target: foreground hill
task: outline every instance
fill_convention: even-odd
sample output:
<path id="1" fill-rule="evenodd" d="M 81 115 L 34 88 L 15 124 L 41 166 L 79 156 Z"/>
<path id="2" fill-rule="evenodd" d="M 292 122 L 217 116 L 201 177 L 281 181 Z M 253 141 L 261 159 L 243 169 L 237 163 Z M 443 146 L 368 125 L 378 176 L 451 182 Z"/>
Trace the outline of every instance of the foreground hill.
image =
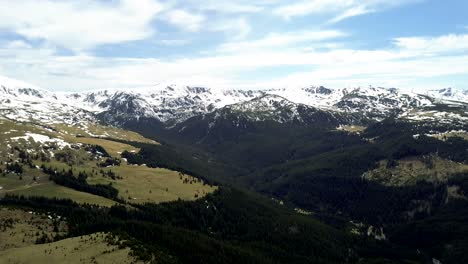
<path id="1" fill-rule="evenodd" d="M 0 137 L 3 143 L 0 147 L 0 174 L 0 197 L 6 194 L 68 198 L 85 203 L 109 206 L 123 201 L 140 203 L 149 202 L 161 202 L 182 199 L 193 200 L 216 190 L 200 179 L 175 171 L 159 168 L 149 168 L 143 165 L 139 166 L 128 165 L 121 155 L 124 151 L 137 152 L 137 148 L 117 141 L 139 142 L 154 145 L 159 145 L 156 141 L 147 139 L 136 133 L 110 127 L 81 123 L 82 127 L 61 124 L 43 125 L 35 123 L 21 122 L 0 119 Z M 116 192 L 114 196 L 96 189 L 101 189 Z M 76 182 L 63 180 L 63 178 L 76 178 Z M 48 179 L 53 176 L 57 178 L 52 181 Z"/>

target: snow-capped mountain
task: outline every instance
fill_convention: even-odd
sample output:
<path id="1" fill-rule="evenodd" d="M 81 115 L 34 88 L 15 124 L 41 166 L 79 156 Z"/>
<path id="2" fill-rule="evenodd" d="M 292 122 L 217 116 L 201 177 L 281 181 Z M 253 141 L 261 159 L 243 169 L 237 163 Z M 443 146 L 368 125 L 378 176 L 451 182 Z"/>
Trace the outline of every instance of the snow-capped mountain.
<path id="1" fill-rule="evenodd" d="M 93 115 L 87 111 L 77 106 L 76 102 L 68 100 L 63 95 L 57 94 L 23 82 L 4 77 L 0 77 L 0 116 L 17 121 L 34 121 L 46 123 L 66 123 L 70 124 L 82 121 L 90 121 L 95 120 Z"/>
<path id="2" fill-rule="evenodd" d="M 454 89 L 456 88 L 447 87 L 449 88 L 445 88 L 437 90 L 431 90 L 426 93 L 428 96 L 433 97 L 438 99 L 442 99 L 446 100 L 464 102 L 468 102 L 468 90 Z"/>
<path id="3" fill-rule="evenodd" d="M 78 98 L 87 110 L 98 112 L 103 119 L 112 123 L 117 123 L 121 120 L 136 119 L 143 117 L 155 118 L 160 121 L 172 124 L 182 122 L 194 116 L 210 113 L 217 109 L 238 103 L 244 102 L 267 95 L 274 95 L 279 96 L 293 103 L 300 104 L 334 112 L 358 114 L 367 119 L 381 119 L 393 115 L 398 115 L 406 113 L 416 108 L 420 109 L 433 106 L 433 100 L 427 96 L 402 92 L 394 88 L 361 87 L 353 88 L 331 89 L 320 86 L 315 86 L 300 88 L 291 88 L 264 90 L 221 90 L 173 84 L 169 85 L 160 85 L 150 88 L 127 91 L 102 91 L 79 95 L 75 94 L 73 98 Z M 275 109 L 271 108 L 269 112 L 274 113 Z"/>
<path id="4" fill-rule="evenodd" d="M 314 113 L 319 110 L 343 117 L 350 122 L 357 122 L 356 115 L 362 120 L 378 120 L 391 116 L 414 120 L 436 121 L 449 123 L 453 121 L 467 123 L 468 92 L 464 91 L 457 91 L 448 88 L 429 92 L 423 95 L 401 91 L 395 88 L 365 87 L 332 89 L 321 86 L 316 86 L 263 90 L 224 90 L 178 84 L 164 83 L 145 88 L 122 90 L 107 90 L 78 93 L 55 93 L 18 81 L 0 77 L 0 115 L 12 119 L 24 121 L 31 120 L 48 123 L 76 123 L 84 120 L 92 122 L 100 121 L 116 125 L 120 125 L 128 120 L 138 120 L 142 118 L 152 118 L 171 126 L 185 121 L 192 117 L 209 114 L 221 108 L 225 112 L 236 113 L 246 118 L 259 121 L 270 120 L 281 122 L 304 119 L 304 112 Z M 441 110 L 440 105 L 451 105 Z M 456 108 L 453 101 L 458 101 Z"/>
<path id="5" fill-rule="evenodd" d="M 293 102 L 279 95 L 265 94 L 250 100 L 226 106 L 216 111 L 216 118 L 229 116 L 233 116 L 239 119 L 244 119 L 254 121 L 274 121 L 280 123 L 296 123 L 311 124 L 319 121 L 322 122 L 332 123 L 336 121 L 348 122 L 357 121 L 350 116 L 346 121 L 344 116 L 336 112 L 325 109 L 321 109 L 307 105 Z"/>
<path id="6" fill-rule="evenodd" d="M 74 94 L 69 97 L 81 101 L 89 111 L 100 112 L 106 119 L 111 121 L 130 118 L 137 119 L 141 117 L 150 117 L 155 118 L 163 122 L 179 122 L 200 114 L 204 114 L 227 105 L 251 99 L 263 94 L 261 91 L 219 90 L 201 87 L 192 87 L 187 85 L 169 84 L 160 84 L 153 87 L 136 89 L 129 91 L 106 91 L 92 92 L 84 94 Z"/>
<path id="7" fill-rule="evenodd" d="M 202 120 L 209 123 L 209 128 L 215 127 L 219 122 L 224 124 L 229 123 L 234 127 L 246 127 L 250 123 L 269 121 L 281 124 L 306 126 L 313 125 L 317 125 L 331 127 L 336 127 L 341 124 L 357 123 L 362 120 L 352 114 L 346 113 L 342 113 L 325 109 L 321 109 L 303 104 L 295 103 L 279 95 L 265 94 L 251 100 L 229 105 L 202 116 Z"/>
<path id="8" fill-rule="evenodd" d="M 401 91 L 395 88 L 366 87 L 331 89 L 320 86 L 313 86 L 302 88 L 288 88 L 265 91 L 268 93 L 279 95 L 289 99 L 294 102 L 314 106 L 323 109 L 327 109 L 342 112 L 353 113 L 357 113 L 369 118 L 383 118 L 391 114 L 396 114 L 404 112 L 414 108 L 428 106 L 432 105 L 432 101 L 426 96 Z"/>

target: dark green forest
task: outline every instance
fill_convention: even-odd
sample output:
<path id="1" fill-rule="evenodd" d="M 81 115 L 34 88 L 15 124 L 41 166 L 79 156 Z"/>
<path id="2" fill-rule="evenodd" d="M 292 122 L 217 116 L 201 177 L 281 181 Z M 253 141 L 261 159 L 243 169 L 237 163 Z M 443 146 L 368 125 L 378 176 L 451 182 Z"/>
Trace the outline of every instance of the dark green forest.
<path id="1" fill-rule="evenodd" d="M 362 179 L 361 175 L 376 166 L 377 162 L 382 159 L 393 160 L 416 156 L 432 155 L 462 163 L 468 163 L 468 141 L 454 136 L 443 141 L 424 135 L 431 132 L 448 129 L 433 124 L 411 123 L 389 119 L 369 125 L 361 135 L 330 130 L 328 126 L 287 127 L 267 122 L 239 128 L 223 123 L 216 133 L 197 137 L 197 119 L 192 129 L 196 132 L 185 132 L 166 131 L 166 136 L 161 137 L 144 129 L 138 131 L 149 137 L 156 138 L 166 143 L 161 146 L 137 145 L 143 150 L 136 154 L 127 153 L 126 158 L 132 163 L 144 163 L 154 167 L 181 168 L 194 175 L 202 175 L 209 180 L 231 186 L 239 186 L 282 201 L 290 207 L 297 207 L 313 212 L 314 217 L 343 231 L 349 220 L 358 221 L 384 227 L 390 242 L 420 251 L 424 250 L 446 263 L 457 263 L 467 255 L 463 249 L 467 242 L 465 224 L 468 216 L 465 208 L 468 203 L 464 200 L 446 202 L 447 186 L 459 185 L 466 194 L 467 175 L 457 175 L 447 182 L 419 182 L 413 186 L 392 187 Z M 424 201 L 430 204 L 431 212 L 417 212 L 409 219 L 406 213 L 415 209 L 414 201 Z M 427 242 L 418 243 L 419 239 Z"/>
<path id="2" fill-rule="evenodd" d="M 6 196 L 0 203 L 5 206 L 27 208 L 52 213 L 66 218 L 70 228 L 69 236 L 77 236 L 100 232 L 109 232 L 118 237 L 142 260 L 158 263 L 422 263 L 432 263 L 434 257 L 445 263 L 468 263 L 467 247 L 468 243 L 468 200 L 448 200 L 448 186 L 458 186 L 462 193 L 468 193 L 468 175 L 455 175 L 446 182 L 434 182 L 422 181 L 410 186 L 388 186 L 361 178 L 363 173 L 376 167 L 377 162 L 384 159 L 391 161 L 388 166 L 394 166 L 395 160 L 416 156 L 434 155 L 462 163 L 468 163 L 468 142 L 460 138 L 449 138 L 444 141 L 423 135 L 435 127 L 391 120 L 370 124 L 360 135 L 334 130 L 325 123 L 305 126 L 264 122 L 235 128 L 226 121 L 208 134 L 198 130 L 206 120 L 189 120 L 192 126 L 183 133 L 162 127 L 151 130 L 146 125 L 128 124 L 128 127 L 162 143 L 158 145 L 121 141 L 142 149 L 137 153 L 123 152 L 122 157 L 132 164 L 146 164 L 151 167 L 167 168 L 198 177 L 209 183 L 221 186 L 214 194 L 192 202 L 180 201 L 158 204 L 130 204 L 105 208 L 88 205 L 80 205 L 70 200 Z M 119 192 L 110 185 L 88 185 L 84 172 L 75 177 L 69 172 L 43 167 L 43 171 L 57 184 L 116 200 Z M 378 240 L 364 231 L 360 234 L 352 234 L 353 223 L 363 223 L 365 227 L 372 226 L 384 229 L 386 240 Z M 423 201 L 431 210 L 417 210 L 418 204 L 414 201 Z M 293 209 L 299 207 L 302 214 Z M 109 164 L 114 164 L 114 160 L 109 159 Z M 106 154 L 94 146 L 96 151 Z"/>

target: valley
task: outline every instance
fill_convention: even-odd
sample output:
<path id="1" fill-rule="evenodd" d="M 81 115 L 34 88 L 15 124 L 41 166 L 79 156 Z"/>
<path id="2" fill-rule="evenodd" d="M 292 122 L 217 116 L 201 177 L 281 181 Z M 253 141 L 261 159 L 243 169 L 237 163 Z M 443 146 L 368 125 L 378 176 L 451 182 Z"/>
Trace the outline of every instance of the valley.
<path id="1" fill-rule="evenodd" d="M 171 84 L 130 91 L 99 91 L 80 94 L 57 94 L 32 87 L 19 87 L 6 83 L 0 91 L 0 212 L 17 219 L 0 236 L 8 237 L 0 253 L 0 260 L 8 263 L 52 260 L 58 262 L 110 263 L 117 258 L 123 263 L 220 263 L 236 263 L 240 261 L 251 263 L 429 263 L 433 258 L 449 264 L 468 257 L 463 250 L 467 242 L 460 234 L 468 234 L 464 221 L 468 220 L 466 209 L 468 187 L 468 126 L 467 101 L 460 100 L 460 93 L 452 98 L 446 90 L 420 95 L 389 88 L 365 87 L 333 89 L 318 86 L 290 89 L 276 89 L 260 91 L 222 90 Z M 422 233 L 431 241 L 424 244 L 416 242 Z M 17 236 L 20 231 L 30 234 L 27 240 Z M 60 228 L 55 228 L 60 215 Z M 43 224 L 39 228 L 30 222 Z"/>

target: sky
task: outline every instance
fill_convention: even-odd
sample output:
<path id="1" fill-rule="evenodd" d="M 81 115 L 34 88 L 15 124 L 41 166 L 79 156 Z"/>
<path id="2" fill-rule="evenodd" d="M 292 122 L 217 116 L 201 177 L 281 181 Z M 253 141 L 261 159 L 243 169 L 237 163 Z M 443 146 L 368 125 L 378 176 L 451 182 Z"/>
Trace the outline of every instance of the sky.
<path id="1" fill-rule="evenodd" d="M 259 89 L 315 85 L 322 85 L 333 88 L 361 86 L 377 86 L 416 90 L 434 89 L 448 87 L 468 89 L 468 0 L 218 0 L 24 0 L 18 1 L 0 0 L 0 74 L 56 91 L 78 91 L 115 88 L 129 89 L 166 82 L 228 89 Z"/>

